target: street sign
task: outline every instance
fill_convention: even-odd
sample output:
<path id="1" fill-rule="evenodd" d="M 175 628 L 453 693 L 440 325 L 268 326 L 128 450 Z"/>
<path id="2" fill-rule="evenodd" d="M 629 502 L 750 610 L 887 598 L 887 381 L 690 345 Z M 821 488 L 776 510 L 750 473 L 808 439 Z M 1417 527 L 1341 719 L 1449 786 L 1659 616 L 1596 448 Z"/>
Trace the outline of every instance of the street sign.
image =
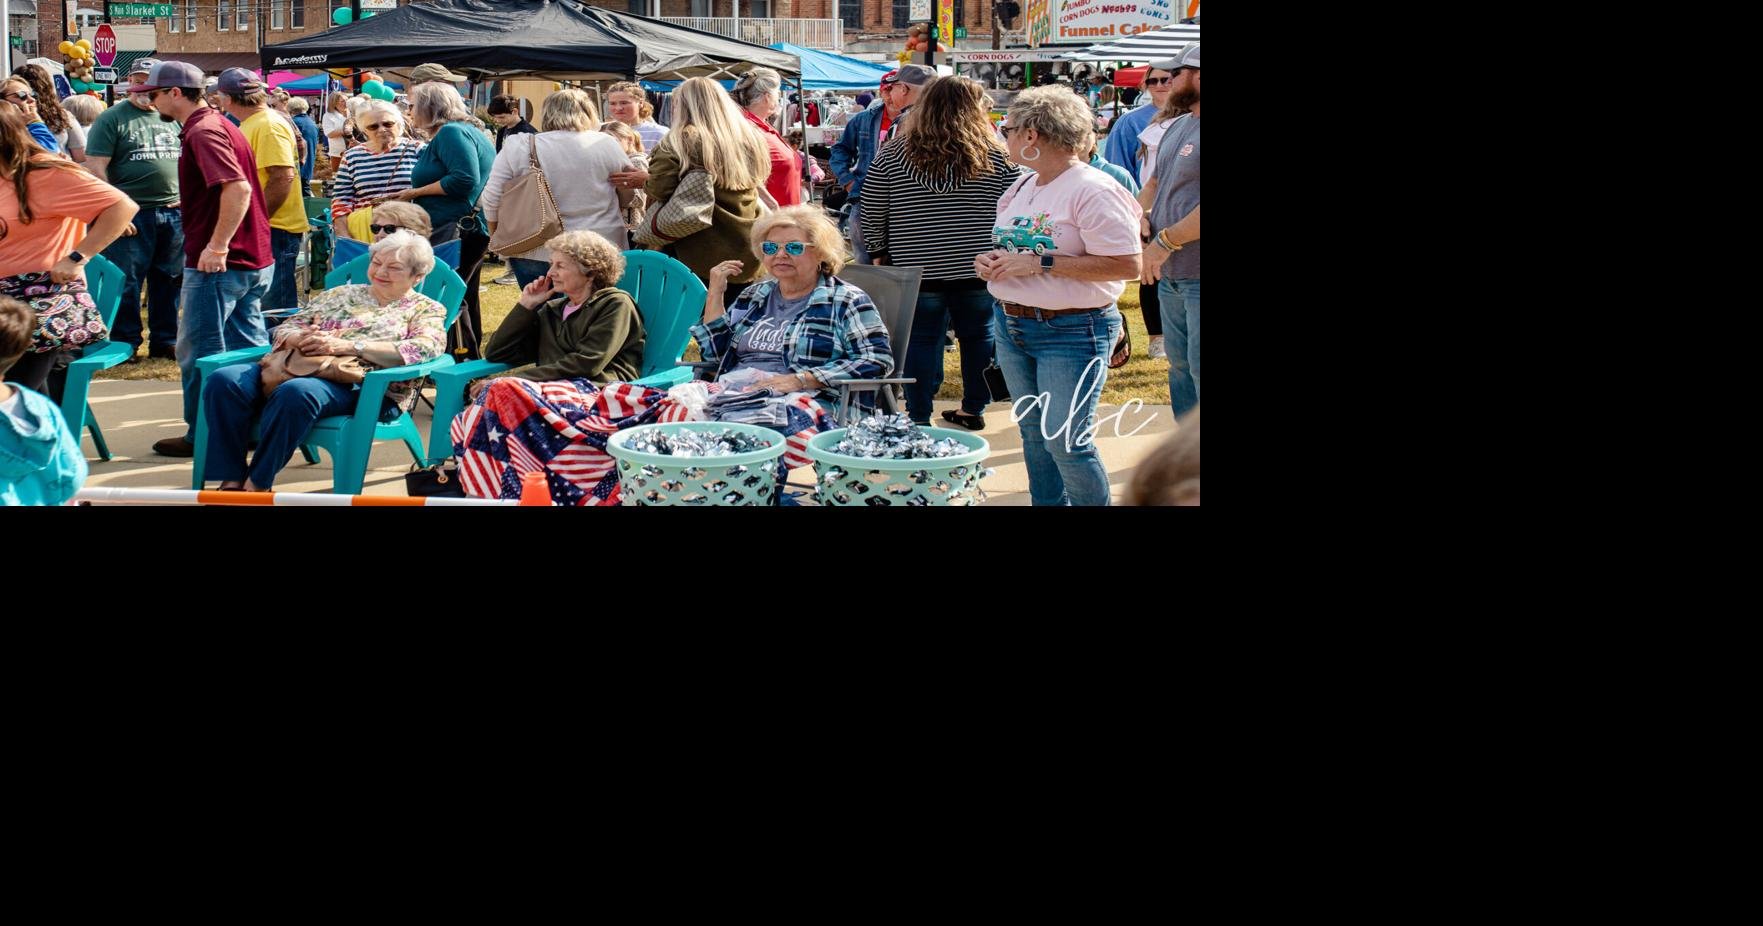
<path id="1" fill-rule="evenodd" d="M 114 17 L 159 18 L 170 18 L 174 16 L 174 4 L 166 3 L 113 2 L 109 4 L 109 14 Z"/>
<path id="2" fill-rule="evenodd" d="M 110 24 L 106 23 L 100 25 L 96 31 L 93 41 L 93 49 L 97 63 L 104 68 L 112 67 L 116 58 L 117 48 L 117 41 L 115 33 Z"/>
<path id="3" fill-rule="evenodd" d="M 968 37 L 968 29 L 964 26 L 957 26 L 955 29 L 955 38 L 960 39 L 964 39 Z"/>
<path id="4" fill-rule="evenodd" d="M 113 68 L 105 67 L 94 68 L 92 72 L 92 83 L 101 84 L 113 84 L 117 82 L 117 73 Z"/>

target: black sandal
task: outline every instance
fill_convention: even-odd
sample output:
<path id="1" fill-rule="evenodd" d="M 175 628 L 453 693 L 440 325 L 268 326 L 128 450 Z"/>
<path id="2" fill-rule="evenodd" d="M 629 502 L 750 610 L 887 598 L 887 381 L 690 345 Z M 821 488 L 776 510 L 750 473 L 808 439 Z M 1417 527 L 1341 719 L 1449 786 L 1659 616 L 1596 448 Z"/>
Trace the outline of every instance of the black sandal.
<path id="1" fill-rule="evenodd" d="M 1108 369 L 1116 369 L 1125 365 L 1131 359 L 1131 337 L 1123 326 L 1121 333 L 1112 350 L 1108 364 Z"/>
<path id="2" fill-rule="evenodd" d="M 983 415 L 969 415 L 953 410 L 947 410 L 942 413 L 942 419 L 957 424 L 969 430 L 977 431 L 985 429 L 985 420 Z"/>

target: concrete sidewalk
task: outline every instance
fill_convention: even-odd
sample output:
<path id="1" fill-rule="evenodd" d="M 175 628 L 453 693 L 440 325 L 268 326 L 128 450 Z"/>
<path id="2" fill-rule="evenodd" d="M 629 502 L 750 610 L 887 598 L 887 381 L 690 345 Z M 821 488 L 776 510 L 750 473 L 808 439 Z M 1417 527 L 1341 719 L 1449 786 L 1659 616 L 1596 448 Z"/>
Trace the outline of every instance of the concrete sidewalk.
<path id="1" fill-rule="evenodd" d="M 95 487 L 163 488 L 189 489 L 190 460 L 159 456 L 150 450 L 155 441 L 184 434 L 181 393 L 177 382 L 103 380 L 92 382 L 90 402 L 114 459 L 99 463 L 89 433 L 81 436 L 90 469 L 87 485 Z M 1148 406 L 1109 418 L 1121 409 L 1104 405 L 1099 413 L 1104 420 L 1098 444 L 1110 476 L 1114 497 L 1118 500 L 1138 464 L 1175 429 L 1169 406 Z M 982 482 L 990 505 L 1029 505 L 1026 469 L 1022 461 L 1020 436 L 1007 404 L 997 403 L 986 409 L 987 428 L 981 432 L 993 450 L 986 464 L 996 471 Z M 403 476 L 412 464 L 407 450 L 398 442 L 377 443 L 365 482 L 364 495 L 405 495 Z M 277 492 L 330 492 L 332 459 L 321 450 L 319 464 L 310 465 L 297 453 L 276 483 Z M 428 406 L 420 404 L 414 417 L 426 439 L 431 421 Z M 804 469 L 792 474 L 791 484 L 812 485 L 812 470 Z M 938 420 L 943 409 L 956 407 L 956 402 L 937 402 Z M 1134 437 L 1115 436 L 1136 430 Z"/>

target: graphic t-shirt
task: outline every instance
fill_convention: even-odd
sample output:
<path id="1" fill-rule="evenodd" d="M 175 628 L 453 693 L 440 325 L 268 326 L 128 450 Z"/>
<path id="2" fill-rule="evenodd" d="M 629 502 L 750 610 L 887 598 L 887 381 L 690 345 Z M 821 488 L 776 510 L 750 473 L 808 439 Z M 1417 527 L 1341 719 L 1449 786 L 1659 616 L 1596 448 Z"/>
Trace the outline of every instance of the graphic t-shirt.
<path id="1" fill-rule="evenodd" d="M 1037 174 L 1028 174 L 1000 198 L 993 234 L 995 246 L 1009 252 L 1030 251 L 1044 256 L 1137 256 L 1141 251 L 1138 233 L 1141 211 L 1136 201 L 1113 178 L 1085 164 L 1066 169 L 1051 184 L 1041 185 Z M 987 289 L 998 299 L 1047 309 L 1096 308 L 1113 304 L 1124 290 L 1124 281 L 1096 282 L 1039 274 L 991 281 Z"/>
<path id="2" fill-rule="evenodd" d="M 788 329 L 795 319 L 805 310 L 814 291 L 810 290 L 797 299 L 787 299 L 782 296 L 780 287 L 773 287 L 762 313 L 750 326 L 744 320 L 742 329 L 735 339 L 735 369 L 755 369 L 778 374 L 791 372 L 785 356 Z"/>
<path id="3" fill-rule="evenodd" d="M 144 110 L 125 102 L 102 112 L 88 133 L 87 155 L 108 158 L 107 179 L 143 208 L 170 206 L 178 202 L 178 164 L 180 145 L 177 123 L 164 121 L 153 109 Z"/>

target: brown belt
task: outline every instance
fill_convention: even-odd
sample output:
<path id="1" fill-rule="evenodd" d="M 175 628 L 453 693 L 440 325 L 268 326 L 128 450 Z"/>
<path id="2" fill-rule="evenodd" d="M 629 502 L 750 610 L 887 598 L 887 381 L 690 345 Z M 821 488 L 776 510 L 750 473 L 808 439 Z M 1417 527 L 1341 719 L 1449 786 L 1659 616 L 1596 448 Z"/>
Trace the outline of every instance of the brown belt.
<path id="1" fill-rule="evenodd" d="M 1011 317 L 1040 319 L 1044 317 L 1097 311 L 1108 307 L 1085 308 L 1046 309 L 999 300 L 1005 315 Z"/>

